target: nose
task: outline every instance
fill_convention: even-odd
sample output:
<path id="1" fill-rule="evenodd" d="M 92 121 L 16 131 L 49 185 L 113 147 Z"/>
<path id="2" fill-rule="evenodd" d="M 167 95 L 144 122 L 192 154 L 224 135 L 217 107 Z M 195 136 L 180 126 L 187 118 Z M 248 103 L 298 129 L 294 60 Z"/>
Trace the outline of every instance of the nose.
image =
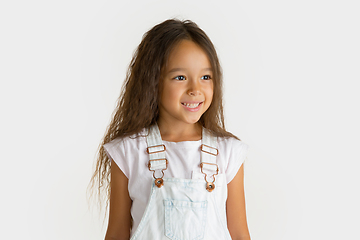
<path id="1" fill-rule="evenodd" d="M 192 96 L 196 96 L 201 94 L 200 87 L 201 89 L 199 81 L 194 80 L 190 80 L 189 83 L 189 87 L 187 93 L 188 95 Z"/>

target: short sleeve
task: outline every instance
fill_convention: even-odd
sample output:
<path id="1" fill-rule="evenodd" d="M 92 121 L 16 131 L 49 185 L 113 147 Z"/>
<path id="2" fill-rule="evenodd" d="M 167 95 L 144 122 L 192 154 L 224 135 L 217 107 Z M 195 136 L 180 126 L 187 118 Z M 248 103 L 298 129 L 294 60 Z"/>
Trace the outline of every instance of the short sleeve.
<path id="1" fill-rule="evenodd" d="M 127 178 L 129 178 L 129 167 L 126 161 L 125 155 L 125 151 L 124 142 L 122 139 L 116 139 L 104 145 L 103 146 L 109 158 L 111 158 L 117 165 Z"/>
<path id="2" fill-rule="evenodd" d="M 236 175 L 240 168 L 244 162 L 247 156 L 249 146 L 243 142 L 233 138 L 231 142 L 232 142 L 231 146 L 230 151 L 227 169 L 226 172 L 226 177 L 227 183 L 230 183 Z"/>

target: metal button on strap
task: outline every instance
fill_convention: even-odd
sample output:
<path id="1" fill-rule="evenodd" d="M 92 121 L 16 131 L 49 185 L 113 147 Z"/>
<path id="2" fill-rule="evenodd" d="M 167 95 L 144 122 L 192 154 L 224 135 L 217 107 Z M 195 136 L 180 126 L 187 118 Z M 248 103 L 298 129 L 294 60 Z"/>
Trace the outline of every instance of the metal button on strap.
<path id="1" fill-rule="evenodd" d="M 206 187 L 207 191 L 211 192 L 212 191 L 215 189 L 215 184 L 211 182 L 207 182 Z"/>
<path id="2" fill-rule="evenodd" d="M 219 169 L 217 165 L 217 164 L 204 163 L 204 162 L 200 164 L 201 170 L 201 172 L 206 176 L 204 177 L 207 184 L 206 183 L 206 187 L 207 191 L 211 192 L 212 191 L 215 189 L 215 177 L 218 173 Z M 210 183 L 207 179 L 207 175 L 204 171 L 203 173 L 203 168 L 204 164 L 206 164 L 216 166 L 216 173 L 212 175 L 213 179 L 212 183 L 211 181 Z"/>
<path id="3" fill-rule="evenodd" d="M 158 178 L 156 179 L 155 180 L 155 185 L 159 188 L 163 186 L 163 179 L 162 178 Z"/>

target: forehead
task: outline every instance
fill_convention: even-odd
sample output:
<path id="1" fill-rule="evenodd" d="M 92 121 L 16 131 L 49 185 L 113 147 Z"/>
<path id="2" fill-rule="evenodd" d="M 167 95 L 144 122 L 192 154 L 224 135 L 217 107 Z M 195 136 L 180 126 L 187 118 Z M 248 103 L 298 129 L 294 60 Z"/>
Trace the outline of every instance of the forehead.
<path id="1" fill-rule="evenodd" d="M 170 52 L 165 67 L 165 71 L 169 71 L 173 68 L 183 68 L 195 70 L 198 69 L 211 69 L 211 65 L 208 56 L 204 50 L 198 45 L 192 41 L 188 40 L 183 40 L 176 44 Z"/>

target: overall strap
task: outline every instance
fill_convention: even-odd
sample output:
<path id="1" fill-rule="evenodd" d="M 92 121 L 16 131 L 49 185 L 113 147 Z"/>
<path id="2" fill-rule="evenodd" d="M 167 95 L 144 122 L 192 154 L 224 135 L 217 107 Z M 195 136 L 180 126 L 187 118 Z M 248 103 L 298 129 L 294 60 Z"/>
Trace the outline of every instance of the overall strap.
<path id="1" fill-rule="evenodd" d="M 166 148 L 162 141 L 160 132 L 157 124 L 155 124 L 149 128 L 148 134 L 146 138 L 148 147 L 147 148 L 147 152 L 149 155 L 149 160 L 148 167 L 150 171 L 153 171 L 153 176 L 155 179 L 155 185 L 160 188 L 163 184 L 163 179 L 164 173 L 163 171 L 167 169 L 168 162 L 166 158 L 165 152 Z M 219 169 L 216 163 L 216 156 L 218 155 L 217 142 L 217 137 L 213 136 L 209 130 L 202 128 L 202 134 L 201 157 L 201 164 L 200 162 L 201 171 L 205 176 L 206 185 L 206 189 L 210 192 L 215 189 L 215 177 L 218 173 Z M 157 178 L 155 175 L 155 170 L 161 170 L 162 176 Z M 213 172 L 211 176 L 213 180 L 212 182 L 208 182 L 207 176 L 209 172 Z"/>
<path id="2" fill-rule="evenodd" d="M 159 188 L 163 186 L 163 182 L 164 172 L 167 168 L 167 161 L 165 157 L 165 152 L 166 148 L 162 141 L 160 132 L 158 127 L 156 123 L 154 125 L 150 127 L 147 137 L 147 153 L 149 154 L 149 158 L 148 167 L 150 171 L 153 171 L 153 176 L 155 180 L 155 185 Z M 161 177 L 157 177 L 155 176 L 156 170 L 161 170 Z"/>
<path id="3" fill-rule="evenodd" d="M 212 192 L 215 188 L 215 176 L 218 174 L 219 170 L 218 166 L 216 163 L 216 158 L 218 154 L 217 143 L 217 137 L 213 136 L 210 131 L 204 128 L 202 130 L 202 135 L 201 156 L 201 161 L 200 165 L 201 171 L 204 174 L 206 183 L 206 187 L 207 191 Z M 210 178 L 212 178 L 212 181 L 208 181 L 208 177 L 209 172 L 212 172 L 212 174 Z"/>
<path id="4" fill-rule="evenodd" d="M 166 169 L 167 167 L 167 161 L 165 155 L 165 150 L 166 150 L 165 146 L 162 141 L 159 129 L 157 124 L 155 124 L 150 127 L 149 132 L 146 138 L 147 142 L 147 152 L 149 155 L 149 170 L 153 171 L 161 169 Z"/>
<path id="5" fill-rule="evenodd" d="M 217 171 L 216 156 L 218 155 L 217 142 L 217 137 L 213 136 L 210 131 L 204 128 L 202 130 L 202 135 L 201 156 L 201 163 L 205 163 L 203 165 L 203 169 L 210 171 Z"/>

